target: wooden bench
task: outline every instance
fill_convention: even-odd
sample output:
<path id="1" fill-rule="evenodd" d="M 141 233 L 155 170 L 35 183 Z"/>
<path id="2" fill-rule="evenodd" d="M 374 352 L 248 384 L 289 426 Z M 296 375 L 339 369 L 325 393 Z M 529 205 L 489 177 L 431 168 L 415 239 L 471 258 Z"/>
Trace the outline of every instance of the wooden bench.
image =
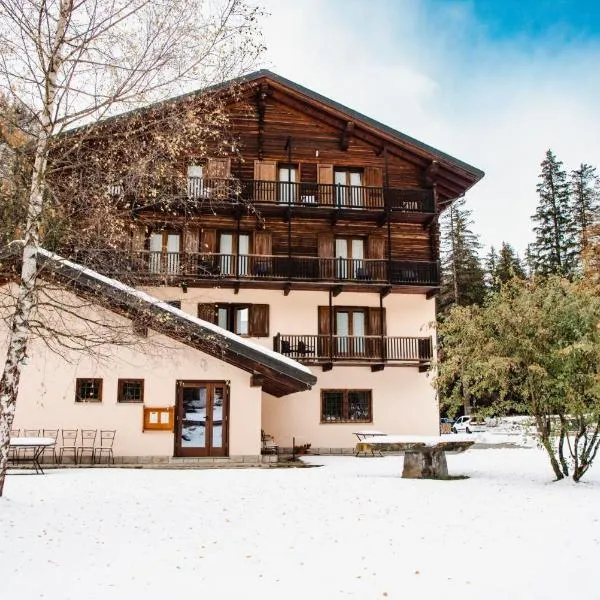
<path id="1" fill-rule="evenodd" d="M 394 436 L 390 435 L 366 439 L 357 443 L 356 452 L 373 452 L 377 451 L 382 452 L 387 451 L 404 452 L 403 478 L 432 479 L 445 479 L 449 478 L 445 452 L 459 453 L 465 451 L 475 443 L 474 439 L 460 436 L 454 436 L 450 439 L 446 436 Z"/>

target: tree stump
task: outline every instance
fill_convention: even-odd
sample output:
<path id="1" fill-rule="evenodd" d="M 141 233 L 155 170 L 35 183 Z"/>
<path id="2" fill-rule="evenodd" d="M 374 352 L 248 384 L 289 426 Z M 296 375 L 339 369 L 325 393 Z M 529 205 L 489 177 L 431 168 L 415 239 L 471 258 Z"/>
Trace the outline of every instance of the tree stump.
<path id="1" fill-rule="evenodd" d="M 411 450 L 406 450 L 404 456 L 404 465 L 402 475 L 403 478 L 431 479 L 444 479 L 448 478 L 448 471 L 445 451 L 440 449 L 422 448 Z"/>

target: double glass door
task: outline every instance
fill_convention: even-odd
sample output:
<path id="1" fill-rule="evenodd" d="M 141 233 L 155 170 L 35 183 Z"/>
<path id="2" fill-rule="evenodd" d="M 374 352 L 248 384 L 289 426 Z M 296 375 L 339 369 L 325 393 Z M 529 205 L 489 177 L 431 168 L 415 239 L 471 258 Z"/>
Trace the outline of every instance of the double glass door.
<path id="1" fill-rule="evenodd" d="M 166 231 L 160 231 L 151 233 L 149 243 L 149 272 L 155 274 L 167 274 L 171 275 L 179 273 L 180 255 L 180 234 Z"/>
<path id="2" fill-rule="evenodd" d="M 365 354 L 365 334 L 366 324 L 365 311 L 361 309 L 337 309 L 335 313 L 336 350 L 338 355 L 353 357 L 361 356 Z"/>
<path id="3" fill-rule="evenodd" d="M 180 381 L 177 384 L 177 423 L 175 435 L 175 455 L 183 457 L 228 456 L 228 405 L 227 386 L 224 382 Z"/>

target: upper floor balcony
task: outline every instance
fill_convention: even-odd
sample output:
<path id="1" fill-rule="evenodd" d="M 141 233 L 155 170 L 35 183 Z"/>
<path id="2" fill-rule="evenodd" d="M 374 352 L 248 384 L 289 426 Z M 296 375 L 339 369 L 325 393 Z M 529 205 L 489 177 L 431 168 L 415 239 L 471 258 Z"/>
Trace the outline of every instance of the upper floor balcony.
<path id="1" fill-rule="evenodd" d="M 112 196 L 126 196 L 129 204 L 141 209 L 150 206 L 155 202 L 184 202 L 194 205 L 200 210 L 207 208 L 213 211 L 251 205 L 256 205 L 263 211 L 274 213 L 292 209 L 301 216 L 316 217 L 335 212 L 341 217 L 357 218 L 372 215 L 380 220 L 383 214 L 395 219 L 421 221 L 435 214 L 435 202 L 433 190 L 429 188 L 398 188 L 382 186 L 348 185 L 332 183 L 273 181 L 269 180 L 210 179 L 199 177 L 190 177 L 180 179 L 139 181 L 133 189 L 126 189 L 119 185 L 109 186 Z"/>
<path id="2" fill-rule="evenodd" d="M 102 251 L 81 251 L 76 253 L 76 260 L 112 277 L 142 283 L 158 281 L 178 284 L 184 281 L 188 284 L 201 281 L 294 282 L 314 283 L 323 282 L 350 284 L 360 287 L 379 285 L 411 286 L 421 288 L 431 288 L 439 285 L 439 271 L 437 262 L 372 259 L 326 258 L 310 256 L 289 256 L 211 253 L 106 250 Z"/>

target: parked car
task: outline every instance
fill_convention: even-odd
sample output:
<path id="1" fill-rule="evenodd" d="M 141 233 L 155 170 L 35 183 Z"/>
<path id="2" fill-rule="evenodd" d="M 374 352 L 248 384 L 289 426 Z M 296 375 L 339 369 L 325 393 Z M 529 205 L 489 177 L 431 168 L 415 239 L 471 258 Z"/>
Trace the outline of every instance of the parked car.
<path id="1" fill-rule="evenodd" d="M 452 419 L 447 417 L 443 417 L 440 419 L 440 423 L 442 424 L 446 424 L 453 425 L 455 421 Z"/>
<path id="2" fill-rule="evenodd" d="M 481 432 L 485 431 L 485 424 L 482 420 L 477 418 L 473 416 L 460 416 L 454 423 L 451 428 L 452 433 L 462 433 L 464 432 L 468 434 L 473 433 Z"/>

